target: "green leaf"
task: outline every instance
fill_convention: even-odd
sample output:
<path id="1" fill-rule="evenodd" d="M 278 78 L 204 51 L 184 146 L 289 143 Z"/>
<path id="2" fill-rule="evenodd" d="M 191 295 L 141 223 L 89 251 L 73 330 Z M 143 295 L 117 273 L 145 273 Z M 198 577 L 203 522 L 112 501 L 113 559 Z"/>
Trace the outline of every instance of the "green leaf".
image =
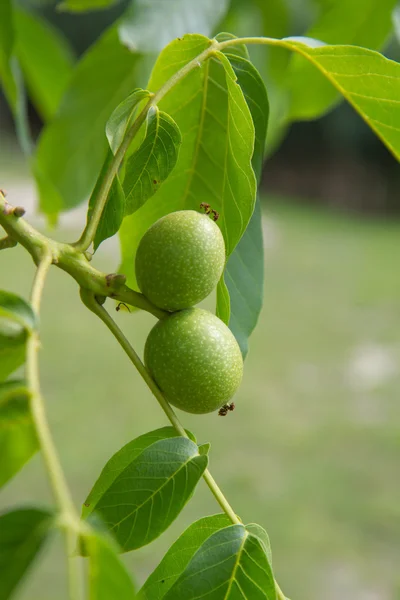
<path id="1" fill-rule="evenodd" d="M 124 446 L 109 459 L 84 503 L 82 510 L 82 518 L 87 518 L 92 511 L 99 500 L 122 472 L 147 448 L 159 440 L 174 438 L 178 435 L 172 426 L 167 426 L 144 434 L 133 440 Z"/>
<path id="2" fill-rule="evenodd" d="M 87 11 L 106 9 L 111 7 L 116 4 L 117 4 L 122 0 L 64 0 L 56 6 L 59 11 L 72 12 L 89 12 Z"/>
<path id="3" fill-rule="evenodd" d="M 138 594 L 139 600 L 161 600 L 183 572 L 201 545 L 214 533 L 230 525 L 230 520 L 224 513 L 205 517 L 195 522 L 187 528 L 184 532 L 170 548 L 159 564 L 146 581 Z"/>
<path id="4" fill-rule="evenodd" d="M 264 255 L 262 231 L 262 214 L 260 204 L 257 200 L 254 211 L 244 235 L 228 260 L 224 274 L 224 278 L 230 299 L 230 313 L 229 326 L 238 341 L 244 358 L 248 351 L 248 339 L 256 325 L 262 307 L 264 286 Z M 255 140 L 252 165 L 259 184 L 262 168 L 269 113 L 268 95 L 261 77 L 255 67 L 244 57 L 226 54 L 234 70 L 251 113 L 255 129 Z M 223 317 L 226 312 L 227 299 L 225 287 L 221 281 L 217 290 L 217 314 Z"/>
<path id="5" fill-rule="evenodd" d="M 72 73 L 74 59 L 70 47 L 59 31 L 48 23 L 37 16 L 22 10 L 15 10 L 15 23 L 17 30 L 17 43 L 16 50 L 30 95 L 39 113 L 45 121 L 52 119 L 55 114 Z"/>
<path id="6" fill-rule="evenodd" d="M 19 509 L 0 515 L 0 573 L 1 577 L 0 600 L 8 600 L 24 576 L 38 554 L 46 539 L 52 526 L 52 515 L 48 512 L 36 509 Z"/>
<path id="7" fill-rule="evenodd" d="M 130 215 L 136 211 L 158 190 L 160 186 L 167 178 L 175 166 L 177 161 L 179 148 L 181 143 L 181 136 L 177 125 L 169 115 L 161 111 L 156 107 L 151 107 L 147 114 L 146 123 L 147 130 L 146 135 L 141 145 L 127 160 L 123 187 L 126 197 L 125 215 Z"/>
<path id="8" fill-rule="evenodd" d="M 146 52 L 158 52 L 175 38 L 190 33 L 197 33 L 210 36 L 225 14 L 229 6 L 229 0 L 175 0 L 172 6 L 163 0 L 137 0 L 131 3 L 130 8 L 122 19 L 119 30 L 122 43 L 135 51 Z"/>
<path id="9" fill-rule="evenodd" d="M 235 600 L 240 598 L 244 600 L 276 600 L 275 584 L 272 571 L 262 545 L 258 538 L 247 532 L 244 526 L 239 524 L 230 526 L 216 532 L 209 537 L 196 552 L 183 573 L 164 596 L 164 600 L 194 600 L 200 598 L 206 598 L 210 600 Z"/>
<path id="10" fill-rule="evenodd" d="M 107 121 L 114 108 L 132 91 L 138 57 L 119 44 L 116 28 L 112 28 L 106 32 L 98 42 L 88 50 L 76 67 L 55 119 L 45 127 L 40 138 L 35 159 L 34 169 L 40 196 L 41 209 L 53 218 L 60 210 L 71 208 L 81 203 L 90 196 L 105 159 L 108 145 L 104 132 Z M 50 201 L 46 195 L 50 188 Z"/>
<path id="11" fill-rule="evenodd" d="M 139 104 L 150 97 L 150 92 L 141 88 L 137 88 L 126 98 L 118 105 L 107 122 L 106 127 L 106 134 L 111 149 L 114 154 L 116 153 L 124 138 L 132 119 Z"/>
<path id="12" fill-rule="evenodd" d="M 36 317 L 29 303 L 18 296 L 12 293 L 0 290 L 0 333 L 6 333 L 6 328 L 1 326 L 5 320 L 14 322 L 17 325 L 25 329 L 29 332 L 36 328 Z"/>
<path id="13" fill-rule="evenodd" d="M 36 321 L 35 316 L 29 304 L 19 297 L 14 294 L 0 290 L 0 382 L 4 380 L 25 361 L 25 349 L 28 334 L 36 327 Z"/>
<path id="14" fill-rule="evenodd" d="M 361 48 L 349 46 L 329 46 L 311 47 L 305 44 L 313 42 L 305 39 L 288 39 L 277 42 L 281 46 L 293 50 L 305 58 L 324 75 L 329 82 L 342 94 L 372 129 L 398 160 L 400 160 L 400 104 L 398 100 L 400 96 L 400 64 L 386 58 L 377 52 Z"/>
<path id="15" fill-rule="evenodd" d="M 325 4 L 317 21 L 305 35 L 309 37 L 321 40 L 327 44 L 342 44 L 366 47 L 372 49 L 380 49 L 387 39 L 392 29 L 391 14 L 397 0 L 364 0 L 361 11 L 359 0 L 346 0 L 346 2 L 329 2 Z M 339 98 L 338 93 L 321 74 L 297 56 L 292 59 L 291 64 L 285 75 L 287 89 L 290 97 L 289 120 L 316 118 L 328 110 Z"/>
<path id="16" fill-rule="evenodd" d="M 95 252 L 103 241 L 118 232 L 125 213 L 125 195 L 118 174 L 113 179 L 107 198 L 96 232 L 93 245 Z M 107 153 L 106 159 L 99 174 L 97 182 L 89 201 L 87 220 L 91 218 L 98 190 L 102 184 L 105 176 L 109 168 L 114 156 L 110 148 Z"/>
<path id="17" fill-rule="evenodd" d="M 125 566 L 117 555 L 118 549 L 111 540 L 102 535 L 98 531 L 84 536 L 85 547 L 88 553 L 89 563 L 89 600 L 133 600 L 135 597 L 135 589 L 131 578 Z"/>
<path id="18" fill-rule="evenodd" d="M 27 104 L 23 78 L 19 62 L 15 52 L 17 37 L 16 39 L 15 17 L 12 0 L 2 0 L 0 6 L 0 77 L 5 95 L 14 117 L 17 136 L 21 147 L 24 153 L 28 155 L 31 153 L 33 145 L 30 133 L 27 115 Z"/>
<path id="19" fill-rule="evenodd" d="M 159 106 L 175 120 L 182 134 L 182 145 L 174 171 L 152 198 L 136 213 L 124 220 L 120 231 L 123 257 L 122 272 L 126 274 L 131 285 L 135 286 L 134 257 L 138 243 L 145 231 L 159 218 L 175 210 L 186 209 L 198 210 L 201 202 L 207 202 L 220 213 L 219 225 L 223 233 L 228 255 L 232 252 L 246 228 L 254 208 L 256 185 L 251 163 L 254 141 L 254 129 L 249 109 L 227 58 L 219 52 L 218 55 L 190 73 L 165 96 Z M 189 35 L 171 43 L 160 55 L 153 71 L 149 86 L 150 90 L 157 90 L 180 68 L 209 46 L 210 41 L 199 35 Z"/>
<path id="20" fill-rule="evenodd" d="M 30 394 L 23 381 L 10 381 L 5 383 L 0 383 L 0 454 L 1 458 L 0 481 L 0 488 L 16 474 L 38 449 L 38 443 L 30 412 Z"/>
<path id="21" fill-rule="evenodd" d="M 267 533 L 264 528 L 259 525 L 254 523 L 249 523 L 251 524 L 246 525 L 246 531 L 251 534 L 258 538 L 263 547 L 263 549 L 268 559 L 270 565 L 272 566 L 272 554 L 269 537 Z"/>
<path id="22" fill-rule="evenodd" d="M 180 512 L 191 496 L 208 462 L 207 456 L 200 456 L 196 444 L 187 438 L 176 437 L 158 440 L 141 451 L 137 448 L 125 450 L 117 460 L 113 457 L 100 477 L 84 506 L 99 514 L 121 547 L 122 551 L 129 551 L 140 547 L 149 543 L 167 529 Z M 84 511 L 83 516 L 87 517 L 88 511 Z M 112 471 L 117 471 L 117 477 Z"/>

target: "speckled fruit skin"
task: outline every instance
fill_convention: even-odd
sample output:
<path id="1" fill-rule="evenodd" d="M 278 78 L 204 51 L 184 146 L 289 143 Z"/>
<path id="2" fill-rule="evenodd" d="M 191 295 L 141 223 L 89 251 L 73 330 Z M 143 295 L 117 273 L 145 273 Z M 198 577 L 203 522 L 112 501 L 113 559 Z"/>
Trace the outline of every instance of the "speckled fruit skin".
<path id="1" fill-rule="evenodd" d="M 158 322 L 151 331 L 146 342 L 144 356 L 146 366 L 154 379 L 170 403 L 186 412 L 200 414 L 216 411 L 231 399 L 241 382 L 243 373 L 243 362 L 241 352 L 235 338 L 229 329 L 219 318 L 207 311 L 197 308 L 191 308 L 173 314 Z"/>
<path id="2" fill-rule="evenodd" d="M 174 311 L 193 306 L 207 297 L 216 286 L 222 274 L 225 263 L 225 243 L 220 229 L 210 217 L 192 210 L 185 210 L 168 214 L 157 221 L 149 228 L 140 241 L 136 255 L 135 268 L 138 285 L 142 293 L 155 305 L 165 310 Z"/>

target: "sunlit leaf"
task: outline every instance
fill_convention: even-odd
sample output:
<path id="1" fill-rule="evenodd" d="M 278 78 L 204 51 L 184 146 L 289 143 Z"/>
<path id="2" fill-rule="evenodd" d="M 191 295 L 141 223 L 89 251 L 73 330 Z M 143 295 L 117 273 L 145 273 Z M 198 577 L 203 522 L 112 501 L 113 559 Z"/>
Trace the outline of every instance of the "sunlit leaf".
<path id="1" fill-rule="evenodd" d="M 400 104 L 398 100 L 400 96 L 400 64 L 386 58 L 377 52 L 367 49 L 349 46 L 333 46 L 311 47 L 303 43 L 289 39 L 277 43 L 283 47 L 293 50 L 305 58 L 324 75 L 329 82 L 343 95 L 384 143 L 398 160 L 400 160 Z"/>
<path id="2" fill-rule="evenodd" d="M 137 88 L 115 108 L 115 109 L 108 120 L 106 126 L 106 134 L 110 147 L 114 154 L 116 153 L 124 138 L 130 124 L 131 124 L 131 120 L 139 104 L 144 100 L 150 98 L 150 93 L 146 90 L 139 88 Z"/>
<path id="3" fill-rule="evenodd" d="M 111 541 L 99 532 L 93 532 L 84 536 L 84 541 L 87 552 L 89 564 L 89 600 L 134 600 L 135 596 L 135 589 L 131 578 L 125 566 L 120 559 L 117 553 L 118 549 Z"/>
<path id="4" fill-rule="evenodd" d="M 167 178 L 175 166 L 178 156 L 178 152 L 181 142 L 181 136 L 177 125 L 169 115 L 161 111 L 156 107 L 151 107 L 147 114 L 146 125 L 146 135 L 141 145 L 129 158 L 126 164 L 123 185 L 126 198 L 126 204 L 125 211 L 126 215 L 130 215 L 140 208 L 150 197 L 154 195 L 161 185 Z"/>
<path id="5" fill-rule="evenodd" d="M 119 43 L 117 31 L 113 28 L 105 33 L 86 53 L 76 67 L 60 106 L 56 118 L 44 129 L 40 138 L 35 159 L 35 173 L 40 194 L 41 209 L 45 212 L 53 216 L 63 209 L 71 208 L 88 199 L 93 189 L 106 156 L 108 143 L 105 134 L 105 126 L 113 110 L 133 89 L 138 58 Z M 49 199 L 46 193 L 50 187 L 52 192 Z"/>
<path id="6" fill-rule="evenodd" d="M 17 31 L 17 43 L 16 50 L 30 95 L 37 109 L 44 120 L 50 120 L 55 114 L 72 73 L 73 63 L 73 56 L 67 42 L 58 30 L 49 23 L 39 18 L 37 14 L 29 13 L 20 9 L 15 11 L 15 24 Z"/>
<path id="7" fill-rule="evenodd" d="M 175 210 L 186 209 L 199 210 L 201 202 L 207 202 L 220 213 L 219 225 L 223 233 L 228 255 L 232 252 L 246 228 L 254 208 L 256 184 L 251 164 L 254 141 L 254 129 L 249 110 L 232 68 L 226 56 L 220 54 L 191 72 L 164 97 L 159 106 L 176 121 L 182 135 L 182 145 L 174 171 L 152 198 L 133 215 L 125 219 L 121 229 L 123 263 L 122 270 L 128 277 L 130 284 L 135 285 L 132 260 L 141 237 L 151 224 L 162 216 Z M 149 88 L 156 90 L 180 68 L 206 48 L 210 42 L 201 36 L 190 35 L 173 42 L 160 54 L 150 81 Z"/>
<path id="8" fill-rule="evenodd" d="M 122 1 L 120 0 L 64 0 L 57 5 L 57 9 L 61 11 L 70 12 L 89 12 L 87 11 L 106 9 L 111 7 L 116 4 Z"/>
<path id="9" fill-rule="evenodd" d="M 223 17 L 229 6 L 229 0 L 175 0 L 172 6 L 164 0 L 135 0 L 122 20 L 120 27 L 121 41 L 133 50 L 144 52 L 158 52 L 175 38 L 190 33 L 198 33 L 209 37 Z"/>
<path id="10" fill-rule="evenodd" d="M 240 599 L 247 600 L 276 600 L 275 584 L 272 571 L 262 545 L 258 538 L 247 532 L 243 525 L 232 525 L 216 532 L 209 537 L 196 552 L 183 573 L 164 596 L 164 600 L 193 600 L 201 598 L 232 600 Z"/>
<path id="11" fill-rule="evenodd" d="M 248 349 L 248 339 L 256 324 L 261 310 L 263 299 L 264 265 L 264 254 L 262 232 L 262 218 L 261 207 L 258 200 L 254 211 L 244 235 L 228 260 L 224 274 L 225 283 L 228 289 L 230 300 L 230 312 L 229 327 L 233 332 L 241 348 L 242 354 L 246 356 Z M 269 110 L 268 96 L 263 82 L 258 72 L 252 64 L 243 57 L 227 54 L 238 80 L 251 113 L 255 129 L 255 140 L 252 164 L 258 182 L 260 181 L 268 122 Z M 217 314 L 223 316 L 226 310 L 227 296 L 222 282 L 220 282 L 217 292 Z"/>
<path id="12" fill-rule="evenodd" d="M 367 47 L 373 50 L 381 48 L 392 30 L 391 13 L 396 4 L 397 0 L 364 0 L 360 11 L 360 0 L 346 0 L 346 2 L 329 2 L 324 5 L 314 25 L 307 31 L 306 36 L 320 40 L 327 44 L 342 44 Z M 299 57 L 295 56 L 292 60 L 291 64 L 285 75 L 286 85 L 290 100 L 289 115 L 289 120 L 316 118 L 328 110 L 339 98 L 338 90 L 334 89 L 322 75 Z"/>
<path id="13" fill-rule="evenodd" d="M 46 540 L 52 525 L 52 516 L 49 512 L 33 509 L 21 509 L 0 514 L 0 600 L 8 600 L 25 575 Z"/>
<path id="14" fill-rule="evenodd" d="M 205 517 L 193 523 L 185 531 L 169 549 L 159 564 L 149 577 L 141 589 L 138 595 L 140 600 L 161 600 L 183 572 L 196 552 L 204 542 L 207 539 L 215 532 L 232 524 L 225 514 L 218 514 Z"/>
<path id="15" fill-rule="evenodd" d="M 0 488 L 18 472 L 27 461 L 31 458 L 38 448 L 38 443 L 30 412 L 29 401 L 30 403 L 30 394 L 23 381 L 9 381 L 11 382 L 0 383 L 0 455 L 1 459 L 0 478 Z"/>
<path id="16" fill-rule="evenodd" d="M 156 431 L 127 445 L 109 461 L 84 504 L 83 516 L 87 517 L 94 510 L 103 520 L 123 551 L 133 550 L 149 543 L 164 531 L 178 515 L 191 496 L 208 462 L 207 456 L 200 456 L 197 445 L 189 439 L 181 437 L 167 437 L 151 443 L 150 438 L 162 435 Z"/>

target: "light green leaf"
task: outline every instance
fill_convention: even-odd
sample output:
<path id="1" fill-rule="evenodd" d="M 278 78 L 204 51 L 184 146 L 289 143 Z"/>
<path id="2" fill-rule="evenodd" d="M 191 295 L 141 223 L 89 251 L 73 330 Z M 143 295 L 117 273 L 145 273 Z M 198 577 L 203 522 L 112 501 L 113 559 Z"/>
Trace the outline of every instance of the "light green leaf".
<path id="1" fill-rule="evenodd" d="M 135 73 L 138 57 L 120 45 L 116 29 L 112 28 L 86 53 L 76 67 L 55 119 L 45 127 L 40 138 L 35 158 L 35 174 L 39 189 L 42 210 L 54 217 L 60 210 L 74 207 L 89 198 L 105 159 L 108 145 L 104 131 L 108 119 L 114 108 L 134 89 Z M 45 195 L 49 188 L 51 192 L 51 202 Z"/>
<path id="2" fill-rule="evenodd" d="M 169 115 L 161 111 L 156 107 L 151 107 L 147 114 L 146 123 L 146 135 L 140 147 L 128 158 L 125 169 L 125 175 L 123 183 L 123 187 L 126 197 L 125 215 L 130 215 L 139 209 L 149 198 L 153 196 L 175 167 L 181 142 L 181 136 L 177 125 Z"/>
<path id="3" fill-rule="evenodd" d="M 103 241 L 118 232 L 125 213 L 125 196 L 118 174 L 113 179 L 107 198 L 95 235 L 93 244 L 95 252 Z M 97 182 L 89 201 L 87 220 L 91 219 L 91 216 L 99 187 L 102 185 L 104 177 L 109 168 L 114 156 L 110 148 L 107 153 L 106 159 L 99 174 Z"/>
<path id="4" fill-rule="evenodd" d="M 133 116 L 139 104 L 144 100 L 150 98 L 150 93 L 146 90 L 138 88 L 121 102 L 113 112 L 106 125 L 106 134 L 111 149 L 114 154 L 116 153 L 123 140 L 131 122 Z"/>
<path id="5" fill-rule="evenodd" d="M 205 517 L 195 522 L 187 528 L 184 532 L 170 548 L 159 564 L 143 585 L 138 595 L 139 600 L 161 600 L 183 572 L 201 545 L 214 533 L 230 525 L 230 520 L 224 513 Z"/>
<path id="6" fill-rule="evenodd" d="M 135 591 L 133 582 L 125 566 L 117 555 L 118 548 L 107 538 L 97 531 L 84 536 L 85 547 L 87 551 L 89 562 L 89 600 L 134 600 L 135 596 Z"/>
<path id="7" fill-rule="evenodd" d="M 8 381 L 10 382 L 0 383 L 0 454 L 1 458 L 0 479 L 0 488 L 18 472 L 27 461 L 31 458 L 38 448 L 38 443 L 30 412 L 30 394 L 23 381 Z"/>
<path id="8" fill-rule="evenodd" d="M 207 456 L 200 456 L 197 445 L 187 438 L 177 437 L 158 440 L 138 453 L 137 449 L 125 451 L 114 466 L 118 473 L 116 478 L 112 472 L 109 463 L 106 473 L 100 477 L 86 503 L 86 507 L 100 515 L 110 531 L 114 535 L 122 550 L 126 552 L 146 545 L 165 531 L 178 515 L 193 493 L 198 482 L 208 463 Z M 133 459 L 126 463 L 132 454 Z M 124 465 L 121 471 L 120 464 Z"/>
<path id="9" fill-rule="evenodd" d="M 164 0 L 135 0 L 120 23 L 120 35 L 122 43 L 135 51 L 146 52 L 158 52 L 175 38 L 190 33 L 198 33 L 210 37 L 215 28 L 221 20 L 229 7 L 229 0 L 175 0 L 172 5 Z"/>
<path id="10" fill-rule="evenodd" d="M 359 0 L 346 0 L 346 2 L 330 2 L 325 4 L 317 21 L 306 34 L 307 37 L 318 39 L 327 44 L 342 44 L 366 47 L 372 49 L 381 49 L 392 29 L 391 14 L 393 9 L 396 4 L 396 0 L 364 0 L 361 8 Z M 285 76 L 287 89 L 290 97 L 289 120 L 316 118 L 328 110 L 340 97 L 337 92 L 322 75 L 299 57 L 295 55 Z"/>
<path id="11" fill-rule="evenodd" d="M 350 46 L 326 46 L 313 48 L 288 38 L 276 43 L 284 47 L 293 50 L 305 58 L 324 75 L 327 79 L 348 101 L 389 149 L 398 160 L 400 160 L 400 64 L 386 58 L 377 52 L 367 49 Z"/>
<path id="12" fill-rule="evenodd" d="M 262 218 L 261 207 L 258 200 L 247 228 L 239 243 L 228 260 L 224 274 L 225 286 L 221 281 L 217 291 L 217 314 L 222 317 L 226 314 L 227 298 L 225 284 L 230 298 L 230 314 L 229 325 L 239 344 L 244 358 L 248 350 L 248 339 L 256 325 L 262 306 L 263 299 L 264 267 L 264 254 L 262 232 Z M 227 54 L 238 80 L 251 113 L 255 129 L 255 140 L 252 165 L 259 183 L 261 175 L 269 114 L 269 106 L 267 93 L 263 82 L 257 70 L 248 60 L 239 56 Z"/>
<path id="13" fill-rule="evenodd" d="M 57 10 L 65 12 L 87 12 L 95 10 L 107 9 L 122 1 L 120 0 L 64 0 L 59 4 L 57 6 Z"/>
<path id="14" fill-rule="evenodd" d="M 122 253 L 123 259 L 122 272 L 127 275 L 131 285 L 135 285 L 133 266 L 137 245 L 145 231 L 159 218 L 175 210 L 188 209 L 199 210 L 200 203 L 207 202 L 220 213 L 219 225 L 223 233 L 228 255 L 232 252 L 246 228 L 254 208 L 256 184 L 251 164 L 254 141 L 254 129 L 249 109 L 227 58 L 219 52 L 218 57 L 211 59 L 188 75 L 171 90 L 160 102 L 160 107 L 175 120 L 182 134 L 182 145 L 174 171 L 152 198 L 133 215 L 125 219 L 121 229 Z M 189 35 L 171 43 L 161 54 L 155 66 L 149 85 L 150 90 L 157 90 L 181 67 L 210 45 L 210 41 L 201 36 Z"/>
<path id="15" fill-rule="evenodd" d="M 206 597 L 210 600 L 234 600 L 238 599 L 249 600 L 276 600 L 275 584 L 272 572 L 262 545 L 258 538 L 247 532 L 243 525 L 232 525 L 216 532 L 209 537 L 196 552 L 183 573 L 164 596 L 164 600 L 193 600 Z"/>
<path id="16" fill-rule="evenodd" d="M 15 10 L 15 24 L 17 31 L 17 40 L 16 51 L 30 95 L 37 109 L 44 120 L 51 120 L 55 114 L 72 73 L 74 59 L 70 47 L 59 31 L 49 23 L 32 14 L 22 10 Z"/>
<path id="17" fill-rule="evenodd" d="M 8 600 L 11 596 L 23 578 L 31 564 L 37 556 L 47 537 L 52 526 L 52 515 L 48 512 L 36 509 L 20 509 L 0 514 L 0 574 L 1 578 L 0 595 L 0 600 Z"/>

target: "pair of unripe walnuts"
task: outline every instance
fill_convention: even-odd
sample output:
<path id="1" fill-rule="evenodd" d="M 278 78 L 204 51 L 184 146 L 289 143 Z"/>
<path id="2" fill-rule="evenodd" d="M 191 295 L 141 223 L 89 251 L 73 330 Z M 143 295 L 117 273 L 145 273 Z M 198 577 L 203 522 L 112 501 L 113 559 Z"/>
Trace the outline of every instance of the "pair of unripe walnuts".
<path id="1" fill-rule="evenodd" d="M 154 305 L 171 313 L 157 323 L 150 332 L 145 345 L 144 358 L 146 367 L 169 402 L 183 411 L 200 414 L 212 412 L 226 405 L 237 390 L 243 376 L 243 362 L 240 349 L 235 338 L 229 329 L 220 319 L 210 312 L 194 307 L 211 293 L 222 275 L 226 259 L 224 239 L 219 228 L 209 215 L 190 210 L 183 210 L 166 215 L 153 224 L 143 236 L 138 246 L 135 263 L 137 282 L 141 291 Z"/>

